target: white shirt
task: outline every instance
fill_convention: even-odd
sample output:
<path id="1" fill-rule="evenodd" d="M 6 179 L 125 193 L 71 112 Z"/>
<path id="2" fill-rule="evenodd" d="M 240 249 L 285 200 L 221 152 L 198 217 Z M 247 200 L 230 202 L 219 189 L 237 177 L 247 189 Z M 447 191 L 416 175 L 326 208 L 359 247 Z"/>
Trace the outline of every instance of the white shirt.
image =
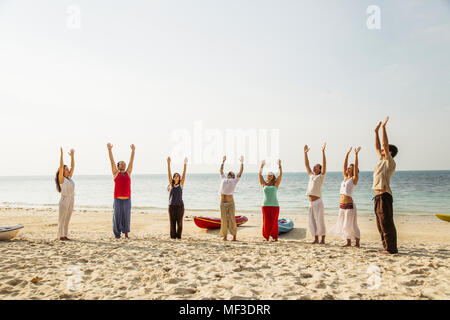
<path id="1" fill-rule="evenodd" d="M 385 189 L 385 191 L 392 195 L 392 191 L 390 187 L 390 180 L 396 168 L 396 164 L 389 151 L 388 155 L 376 165 L 373 176 L 373 181 L 372 190 L 381 190 Z"/>
<path id="2" fill-rule="evenodd" d="M 221 176 L 221 183 L 219 191 L 219 194 L 227 195 L 231 195 L 233 194 L 237 184 L 239 182 L 239 178 L 227 178 L 223 173 Z"/>
<path id="3" fill-rule="evenodd" d="M 315 175 L 311 173 L 310 175 L 310 179 L 308 185 L 306 193 L 307 196 L 313 196 L 322 197 L 322 196 L 321 192 L 323 183 L 325 178 L 325 175 L 319 174 L 320 175 Z"/>

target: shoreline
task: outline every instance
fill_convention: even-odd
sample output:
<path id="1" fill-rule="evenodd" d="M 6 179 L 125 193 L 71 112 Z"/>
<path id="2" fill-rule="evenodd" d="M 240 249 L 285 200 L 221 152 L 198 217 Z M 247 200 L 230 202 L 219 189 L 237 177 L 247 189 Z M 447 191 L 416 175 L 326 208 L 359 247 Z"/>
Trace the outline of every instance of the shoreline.
<path id="1" fill-rule="evenodd" d="M 26 205 L 22 204 L 17 206 L 1 203 L 0 204 L 0 210 L 4 209 L 9 210 L 38 210 L 51 210 L 58 211 L 58 204 L 39 205 L 35 204 Z M 132 213 L 140 213 L 151 214 L 155 212 L 159 213 L 168 211 L 166 207 L 146 207 L 132 206 Z M 96 212 L 100 211 L 105 212 L 113 211 L 112 204 L 110 207 L 102 206 L 97 207 L 89 206 L 75 206 L 74 211 L 83 212 Z M 431 217 L 435 218 L 435 214 L 415 213 L 409 213 L 402 211 L 398 211 L 394 210 L 394 217 Z M 280 218 L 284 214 L 289 217 L 300 215 L 307 215 L 308 213 L 307 208 L 303 208 L 298 210 L 286 209 L 280 211 Z M 198 213 L 198 215 L 210 212 L 216 214 L 220 214 L 220 209 L 218 207 L 214 209 L 190 209 L 186 208 L 185 211 L 188 212 Z M 261 210 L 252 209 L 237 210 L 236 216 L 240 213 L 250 215 L 256 215 L 261 214 Z M 365 217 L 374 217 L 375 215 L 373 211 L 366 211 L 358 210 L 358 216 Z M 334 217 L 338 215 L 338 208 L 334 208 L 336 212 L 332 213 L 326 207 L 325 216 Z"/>

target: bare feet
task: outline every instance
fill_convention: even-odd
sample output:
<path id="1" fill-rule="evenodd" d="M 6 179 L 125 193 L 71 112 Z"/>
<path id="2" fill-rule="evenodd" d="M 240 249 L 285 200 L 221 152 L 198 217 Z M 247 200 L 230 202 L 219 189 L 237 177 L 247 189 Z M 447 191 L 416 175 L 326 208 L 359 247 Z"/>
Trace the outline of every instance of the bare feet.
<path id="1" fill-rule="evenodd" d="M 224 236 L 223 241 L 228 241 L 227 237 L 225 237 Z"/>
<path id="2" fill-rule="evenodd" d="M 342 247 L 351 247 L 351 240 L 349 239 L 347 239 L 347 243 Z"/>
<path id="3" fill-rule="evenodd" d="M 234 235 L 232 241 L 237 241 L 236 235 L 235 237 Z"/>
<path id="4" fill-rule="evenodd" d="M 66 239 L 64 237 L 60 237 L 59 239 L 60 241 L 64 241 Z"/>
<path id="5" fill-rule="evenodd" d="M 128 233 L 125 233 L 125 238 L 129 239 Z"/>
<path id="6" fill-rule="evenodd" d="M 355 247 L 358 247 L 359 249 L 360 245 L 360 239 L 356 239 Z"/>
<path id="7" fill-rule="evenodd" d="M 314 240 L 314 241 L 310 243 L 312 244 L 318 244 L 319 243 L 318 240 Z"/>
<path id="8" fill-rule="evenodd" d="M 382 254 L 389 254 L 391 253 L 385 250 L 379 250 L 379 253 Z"/>
<path id="9" fill-rule="evenodd" d="M 325 244 L 325 236 L 322 236 L 322 240 L 321 238 L 320 244 Z"/>

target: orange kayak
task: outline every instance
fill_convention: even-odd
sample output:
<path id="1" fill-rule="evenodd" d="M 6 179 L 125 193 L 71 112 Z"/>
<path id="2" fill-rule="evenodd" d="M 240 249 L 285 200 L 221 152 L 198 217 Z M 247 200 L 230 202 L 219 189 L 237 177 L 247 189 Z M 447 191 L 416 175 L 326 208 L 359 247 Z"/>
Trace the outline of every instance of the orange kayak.
<path id="1" fill-rule="evenodd" d="M 221 224 L 221 220 L 220 218 L 200 217 L 194 217 L 194 221 L 196 225 L 200 228 L 209 229 L 213 229 L 220 228 Z M 237 226 L 239 226 L 243 224 L 248 221 L 248 218 L 244 216 L 237 216 L 235 217 Z"/>

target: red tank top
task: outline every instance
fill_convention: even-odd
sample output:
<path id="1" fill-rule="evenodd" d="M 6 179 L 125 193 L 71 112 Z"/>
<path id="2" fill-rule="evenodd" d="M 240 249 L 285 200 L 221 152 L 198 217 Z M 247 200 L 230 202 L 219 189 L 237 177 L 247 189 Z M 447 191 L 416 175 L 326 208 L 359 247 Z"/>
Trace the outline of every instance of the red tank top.
<path id="1" fill-rule="evenodd" d="M 131 181 L 130 177 L 127 173 L 123 174 L 119 173 L 118 174 L 114 180 L 115 184 L 114 193 L 114 198 L 122 197 L 126 197 L 130 198 L 131 196 Z"/>

